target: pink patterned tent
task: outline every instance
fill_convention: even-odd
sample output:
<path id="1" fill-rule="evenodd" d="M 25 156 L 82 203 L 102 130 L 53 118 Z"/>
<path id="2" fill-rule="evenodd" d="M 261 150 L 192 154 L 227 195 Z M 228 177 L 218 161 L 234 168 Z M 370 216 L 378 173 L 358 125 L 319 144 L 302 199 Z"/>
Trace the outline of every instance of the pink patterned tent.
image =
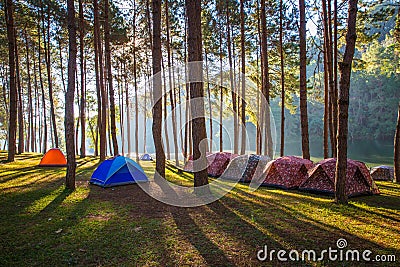
<path id="1" fill-rule="evenodd" d="M 335 189 L 334 184 L 335 180 L 336 162 L 336 158 L 329 158 L 331 159 L 326 159 L 318 163 L 314 168 L 309 171 L 309 177 L 300 185 L 299 189 L 308 191 L 325 193 L 334 194 Z M 349 159 L 347 161 L 346 186 L 345 193 L 349 196 L 354 196 L 366 194 L 379 194 L 380 192 L 378 188 L 372 179 L 368 169 L 364 163 Z"/>
<path id="2" fill-rule="evenodd" d="M 227 167 L 230 161 L 234 158 L 238 156 L 237 154 L 233 154 L 228 152 L 216 152 L 218 153 L 211 154 L 207 156 L 208 166 L 208 174 L 213 177 L 220 177 Z"/>
<path id="3" fill-rule="evenodd" d="M 184 167 L 184 171 L 189 172 L 194 172 L 193 167 L 194 169 L 193 164 L 193 155 L 190 155 L 188 158 L 186 163 Z M 206 152 L 206 156 L 212 155 L 214 153 L 208 152 Z"/>
<path id="4" fill-rule="evenodd" d="M 290 189 L 297 188 L 307 177 L 307 173 L 314 165 L 312 161 L 293 156 L 284 156 L 272 161 L 268 163 L 265 174 L 265 178 L 261 185 L 281 187 L 286 189 Z"/>
<path id="5" fill-rule="evenodd" d="M 193 172 L 193 157 L 191 154 L 188 158 L 186 163 L 184 167 L 184 171 L 189 172 Z"/>

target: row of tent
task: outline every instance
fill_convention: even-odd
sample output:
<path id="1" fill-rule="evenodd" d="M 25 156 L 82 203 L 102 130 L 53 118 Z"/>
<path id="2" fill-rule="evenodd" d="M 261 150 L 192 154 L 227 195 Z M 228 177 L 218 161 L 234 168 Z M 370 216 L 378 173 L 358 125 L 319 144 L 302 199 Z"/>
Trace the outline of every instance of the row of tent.
<path id="1" fill-rule="evenodd" d="M 334 194 L 335 186 L 334 186 L 336 163 L 336 159 L 332 158 L 323 160 L 316 164 L 309 160 L 293 156 L 286 156 L 271 160 L 266 156 L 254 155 L 238 155 L 224 152 L 207 155 L 208 167 L 208 175 L 215 177 L 219 177 L 226 180 L 233 180 L 248 183 L 255 181 L 260 185 L 288 189 L 297 189 L 317 193 Z M 368 194 L 378 194 L 380 193 L 368 169 L 363 162 L 348 159 L 347 163 L 346 186 L 346 195 L 353 196 Z M 193 161 L 190 157 L 185 166 L 184 171 L 193 172 Z M 382 173 L 381 168 L 377 168 L 371 173 Z"/>
<path id="2" fill-rule="evenodd" d="M 256 181 L 258 184 L 286 189 L 297 189 L 313 192 L 334 194 L 334 179 L 335 175 L 336 159 L 326 159 L 316 164 L 311 161 L 293 156 L 289 156 L 281 157 L 271 161 L 269 157 L 257 155 L 238 155 L 226 152 L 221 152 L 207 155 L 208 167 L 208 174 L 213 177 L 220 177 L 227 180 L 234 180 L 246 183 Z M 103 187 L 108 187 L 139 182 L 147 182 L 148 179 L 140 165 L 131 159 L 121 156 L 116 156 L 101 163 L 92 175 L 90 182 Z M 363 194 L 378 194 L 379 190 L 375 184 L 370 173 L 364 163 L 348 159 L 347 165 L 346 186 L 346 195 L 351 196 Z M 39 166 L 65 166 L 67 162 L 62 152 L 58 149 L 51 149 L 44 156 L 41 161 Z M 377 177 L 377 180 L 385 180 L 388 175 L 393 175 L 393 171 L 390 167 L 382 166 L 373 169 L 372 176 Z M 191 156 L 184 167 L 185 171 L 193 172 L 193 160 Z M 150 155 L 146 154 L 141 157 L 141 160 L 152 160 Z"/>

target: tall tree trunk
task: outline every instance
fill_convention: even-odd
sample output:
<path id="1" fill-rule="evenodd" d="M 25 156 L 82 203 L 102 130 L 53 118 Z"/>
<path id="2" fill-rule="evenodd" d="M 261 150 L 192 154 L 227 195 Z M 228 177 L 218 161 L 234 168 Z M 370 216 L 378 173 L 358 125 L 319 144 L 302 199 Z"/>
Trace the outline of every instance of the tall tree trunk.
<path id="1" fill-rule="evenodd" d="M 106 96 L 104 80 L 103 55 L 101 41 L 100 30 L 99 11 L 98 4 L 98 0 L 94 0 L 94 36 L 95 58 L 95 64 L 96 82 L 98 102 L 98 114 L 99 138 L 100 161 L 104 161 L 106 156 L 106 145 L 107 139 L 106 135 L 107 119 L 107 115 L 106 111 L 107 109 L 106 100 Z"/>
<path id="2" fill-rule="evenodd" d="M 400 183 L 400 104 L 399 102 L 398 111 L 398 115 L 397 124 L 394 141 L 394 180 L 398 183 Z"/>
<path id="3" fill-rule="evenodd" d="M 204 114 L 204 103 L 203 99 L 204 93 L 203 82 L 199 82 L 203 76 L 201 63 L 194 63 L 189 70 L 190 93 L 190 97 L 192 100 L 196 99 L 191 106 L 191 110 L 193 118 L 192 122 L 193 128 L 192 135 L 194 152 L 193 157 L 195 161 L 195 168 L 194 179 L 195 193 L 198 194 L 208 193 L 209 187 L 201 187 L 207 185 L 208 185 L 208 177 L 206 165 L 206 148 L 204 145 L 200 146 L 201 142 L 207 138 Z M 201 20 L 201 2 L 196 0 L 186 0 L 186 5 L 188 24 L 188 56 L 189 62 L 202 62 L 202 43 Z"/>
<path id="4" fill-rule="evenodd" d="M 80 117 L 79 115 L 77 119 L 76 117 L 75 135 L 75 154 L 78 155 L 79 155 L 78 141 L 80 124 Z M 76 103 L 76 104 L 78 107 L 79 113 L 80 111 L 80 95 L 79 90 L 77 90 Z M 79 85 L 78 71 L 78 68 L 76 68 L 75 78 L 76 84 L 75 88 L 76 87 L 77 88 L 81 87 Z M 50 126 L 51 128 L 51 125 Z M 50 130 L 51 132 L 51 129 Z"/>
<path id="5" fill-rule="evenodd" d="M 124 128 L 124 121 L 123 123 L 124 117 L 124 108 L 123 110 L 124 103 L 123 96 L 124 90 L 124 86 L 122 78 L 123 67 L 122 60 L 124 59 L 119 59 L 119 61 L 117 65 L 117 86 L 118 98 L 119 122 L 121 141 L 121 150 L 122 155 L 125 155 L 125 138 L 124 133 L 125 135 Z M 125 56 L 123 51 L 123 57 Z"/>
<path id="6" fill-rule="evenodd" d="M 97 107 L 97 125 L 96 129 L 95 146 L 95 156 L 99 156 L 99 131 L 101 131 L 102 127 L 102 108 L 101 87 L 99 73 L 99 54 L 98 41 L 99 43 L 98 35 L 99 37 L 98 28 L 98 9 L 97 0 L 94 0 L 94 35 L 93 37 L 94 41 L 94 45 L 95 67 L 95 75 L 96 85 Z"/>
<path id="7" fill-rule="evenodd" d="M 75 153 L 74 130 L 74 102 L 75 84 L 76 62 L 77 53 L 76 34 L 75 13 L 74 0 L 67 0 L 68 16 L 68 24 L 69 46 L 68 74 L 68 85 L 67 92 L 65 96 L 65 129 L 66 143 L 67 161 L 66 184 L 66 188 L 73 190 L 75 189 L 75 174 L 76 170 Z"/>
<path id="8" fill-rule="evenodd" d="M 219 113 L 219 151 L 223 153 L 223 105 L 224 102 L 223 97 L 224 97 L 223 90 L 223 62 L 222 55 L 223 57 L 222 50 L 222 25 L 222 21 L 220 21 L 220 25 L 219 44 L 219 51 L 220 71 L 220 83 L 219 90 L 220 94 Z"/>
<path id="9" fill-rule="evenodd" d="M 165 178 L 165 156 L 163 147 L 162 142 L 162 99 L 163 101 L 162 92 L 161 69 L 162 54 L 161 47 L 161 0 L 152 0 L 153 30 L 152 56 L 153 62 L 152 61 L 153 74 L 153 123 L 152 127 L 153 137 L 154 142 L 156 151 L 156 171 L 161 177 Z"/>
<path id="10" fill-rule="evenodd" d="M 144 101 L 143 118 L 143 153 L 147 153 L 146 147 L 147 131 L 147 95 L 147 89 L 148 81 L 145 82 L 144 95 Z M 147 77 L 147 74 L 146 75 Z"/>
<path id="11" fill-rule="evenodd" d="M 240 13 L 241 35 L 241 75 L 242 79 L 241 88 L 241 96 L 242 100 L 241 107 L 241 121 L 242 125 L 241 130 L 241 155 L 245 154 L 246 150 L 246 103 L 245 99 L 246 85 L 246 72 L 245 43 L 245 25 L 244 4 L 244 0 L 240 0 Z"/>
<path id="12" fill-rule="evenodd" d="M 182 132 L 183 126 L 183 122 L 182 107 L 181 84 L 181 78 L 179 70 L 177 74 L 178 84 L 178 92 L 179 110 L 179 127 L 180 141 L 181 147 L 183 144 L 183 130 Z M 212 146 L 210 146 L 211 148 L 209 149 L 212 149 Z M 181 152 L 182 154 L 182 150 L 181 148 Z"/>
<path id="13" fill-rule="evenodd" d="M 10 84 L 9 95 L 9 118 L 8 141 L 8 161 L 12 163 L 15 159 L 16 149 L 16 138 L 17 116 L 17 94 L 16 75 L 15 70 L 16 66 L 15 59 L 15 33 L 14 29 L 13 8 L 13 0 L 5 0 L 5 11 L 7 27 L 8 48 L 9 62 L 9 80 Z"/>
<path id="14" fill-rule="evenodd" d="M 168 105 L 167 100 L 168 100 L 167 87 L 166 81 L 165 68 L 164 62 L 162 59 L 162 78 L 164 86 L 163 99 L 164 100 L 163 111 L 164 128 L 165 142 L 167 160 L 170 160 L 170 151 L 169 132 L 167 120 L 167 109 Z"/>
<path id="15" fill-rule="evenodd" d="M 64 73 L 63 57 L 62 48 L 62 38 L 60 37 L 58 38 L 59 48 L 59 53 L 60 71 L 62 83 L 64 95 L 66 93 L 66 89 Z"/>
<path id="16" fill-rule="evenodd" d="M 85 113 L 86 107 L 85 81 L 84 60 L 84 41 L 85 31 L 84 16 L 82 0 L 79 0 L 79 33 L 80 55 L 80 74 L 81 82 L 80 87 L 81 85 L 80 104 L 80 110 L 81 132 L 81 136 L 80 157 L 83 158 L 86 156 L 86 117 Z"/>
<path id="17" fill-rule="evenodd" d="M 175 93 L 175 89 L 173 85 L 172 69 L 171 60 L 171 51 L 170 44 L 171 40 L 170 38 L 169 15 L 169 1 L 167 0 L 165 2 L 166 29 L 166 44 L 168 63 L 168 71 L 169 89 L 169 93 L 171 108 L 172 125 L 173 135 L 174 153 L 175 163 L 178 167 L 179 165 L 178 150 L 177 129 L 176 114 L 175 105 L 175 101 L 174 97 Z"/>
<path id="18" fill-rule="evenodd" d="M 334 0 L 334 10 L 333 35 L 333 72 L 334 86 L 334 90 L 336 98 L 337 98 L 338 90 L 338 35 L 337 31 L 338 23 L 338 9 L 337 0 Z"/>
<path id="19" fill-rule="evenodd" d="M 131 121 L 130 114 L 130 107 L 129 94 L 127 77 L 126 64 L 125 60 L 124 62 L 124 75 L 125 93 L 125 103 L 126 107 L 127 129 L 127 142 L 128 148 L 127 152 L 129 156 L 132 151 L 131 150 L 131 130 L 130 119 Z"/>
<path id="20" fill-rule="evenodd" d="M 330 23 L 330 16 L 329 11 L 327 7 L 327 0 L 323 0 L 322 2 L 324 33 L 324 41 L 326 49 L 324 50 L 326 54 L 327 66 L 328 78 L 329 90 L 330 112 L 331 112 L 330 117 L 331 140 L 332 154 L 336 157 L 336 150 L 337 120 L 338 113 L 337 108 L 337 100 L 336 95 L 334 91 L 334 86 L 332 56 L 331 28 Z"/>
<path id="21" fill-rule="evenodd" d="M 299 0 L 300 20 L 300 107 L 301 125 L 302 147 L 302 153 L 304 159 L 310 159 L 309 144 L 308 124 L 307 103 L 307 80 L 306 73 L 307 57 L 306 52 L 307 54 L 306 47 L 306 28 L 305 5 L 305 0 Z"/>
<path id="22" fill-rule="evenodd" d="M 44 84 L 43 80 L 42 73 L 41 44 L 41 37 L 39 36 L 38 41 L 38 64 L 39 76 L 41 91 L 42 100 L 43 124 L 43 134 L 42 143 L 43 141 L 42 152 L 43 154 L 47 152 L 47 138 L 48 134 L 47 127 L 47 115 L 46 102 L 44 88 Z M 38 23 L 38 32 L 40 36 L 41 30 L 40 23 Z"/>
<path id="23" fill-rule="evenodd" d="M 270 119 L 270 111 L 269 107 L 270 101 L 270 84 L 269 71 L 268 48 L 267 38 L 266 17 L 266 10 L 265 1 L 261 0 L 261 12 L 260 16 L 261 30 L 261 57 L 262 65 L 261 63 L 262 69 L 262 92 L 266 102 L 266 106 L 262 106 L 262 126 L 264 133 L 265 137 L 264 154 L 267 155 L 271 158 L 273 158 L 271 130 Z"/>
<path id="24" fill-rule="evenodd" d="M 231 34 L 230 18 L 229 5 L 229 0 L 226 0 L 226 16 L 227 38 L 228 59 L 229 63 L 229 74 L 232 103 L 233 108 L 234 130 L 234 147 L 233 151 L 235 155 L 238 153 L 238 119 L 237 94 L 237 90 L 234 85 L 234 81 L 232 55 Z"/>
<path id="25" fill-rule="evenodd" d="M 22 94 L 23 96 L 21 81 L 20 71 L 19 60 L 19 56 L 17 40 L 18 39 L 15 39 L 15 52 L 16 74 L 16 78 L 18 94 L 18 102 L 17 106 L 18 112 L 18 141 L 17 154 L 22 154 L 24 151 L 24 120 L 23 107 L 23 103 Z M 16 38 L 16 33 L 15 28 L 14 29 L 14 37 Z"/>
<path id="26" fill-rule="evenodd" d="M 188 158 L 188 139 L 191 134 L 189 134 L 190 126 L 190 114 L 189 97 L 190 91 L 189 93 L 188 76 L 187 69 L 186 67 L 184 71 L 185 87 L 185 101 L 186 99 L 185 106 L 185 126 L 183 154 L 184 154 L 184 161 L 185 165 Z M 184 59 L 185 65 L 187 62 L 187 42 L 188 38 L 187 33 L 187 16 L 185 12 L 184 37 L 185 35 L 184 44 Z M 190 152 L 189 155 L 193 155 Z"/>
<path id="27" fill-rule="evenodd" d="M 105 52 L 107 71 L 107 77 L 109 94 L 110 114 L 110 128 L 113 147 L 113 152 L 114 156 L 119 155 L 116 133 L 116 129 L 115 106 L 115 100 L 113 84 L 112 65 L 111 58 L 110 35 L 109 11 L 109 0 L 104 0 L 104 30 L 105 48 Z"/>
<path id="28" fill-rule="evenodd" d="M 348 129 L 348 117 L 349 95 L 352 65 L 356 41 L 356 28 L 357 6 L 358 0 L 349 0 L 349 4 L 347 24 L 346 45 L 343 61 L 339 64 L 340 76 L 340 90 L 338 103 L 339 113 L 337 140 L 337 157 L 335 181 L 335 199 L 338 204 L 347 204 L 347 196 L 345 191 L 347 164 L 347 151 Z"/>
<path id="29" fill-rule="evenodd" d="M 36 139 L 37 133 L 38 128 L 40 129 L 40 126 L 38 127 L 38 123 L 39 103 L 39 98 L 38 85 L 37 72 L 35 52 L 35 46 L 33 46 L 33 57 L 32 55 L 33 63 L 33 67 L 34 87 L 35 100 L 34 107 L 34 125 L 33 129 L 34 135 L 33 140 L 34 138 L 34 150 L 32 151 L 36 152 L 40 151 L 40 141 L 39 143 L 39 147 L 38 149 L 38 144 Z M 39 132 L 39 141 L 40 139 L 40 131 Z M 40 119 L 39 122 L 40 124 Z"/>
<path id="30" fill-rule="evenodd" d="M 263 124 L 262 115 L 263 117 L 262 110 L 262 103 L 260 95 L 263 95 L 262 89 L 263 71 L 263 66 L 261 50 L 261 13 L 260 0 L 257 0 L 257 35 L 258 39 L 257 44 L 257 78 L 258 76 L 257 83 L 257 117 L 256 132 L 257 130 L 256 137 L 256 154 L 261 156 L 262 152 L 262 132 Z"/>
<path id="31" fill-rule="evenodd" d="M 334 45 L 332 27 L 335 22 L 332 19 L 332 0 L 328 1 L 327 0 L 328 11 L 327 16 L 328 14 L 328 30 L 329 38 L 328 36 L 329 44 L 329 52 L 328 56 L 330 56 L 330 66 L 331 76 L 329 82 L 330 80 L 330 86 L 333 93 L 332 95 L 333 99 L 333 104 L 334 102 L 332 113 L 333 111 L 333 125 L 334 137 L 336 142 L 336 146 L 334 148 L 334 153 L 336 156 L 337 152 L 337 143 L 336 139 L 337 139 L 338 117 L 338 107 L 337 103 L 338 99 L 337 81 L 336 80 L 337 76 L 333 76 L 335 75 L 335 68 L 337 72 L 337 68 L 333 65 L 335 64 L 334 59 L 334 50 L 338 50 L 332 46 Z"/>
<path id="32" fill-rule="evenodd" d="M 284 61 L 283 40 L 283 0 L 280 0 L 279 5 L 280 14 L 279 25 L 279 30 L 280 56 L 281 78 L 281 131 L 281 138 L 280 157 L 284 156 L 285 133 L 284 129 L 285 125 L 285 80 Z"/>
<path id="33" fill-rule="evenodd" d="M 27 76 L 28 101 L 29 122 L 28 133 L 29 138 L 28 149 L 29 147 L 31 152 L 34 152 L 34 147 L 35 135 L 33 125 L 34 127 L 33 120 L 33 109 L 32 92 L 31 73 L 30 66 L 31 68 L 30 61 L 30 56 L 29 52 L 30 48 L 29 49 L 30 44 L 26 31 L 24 31 L 25 39 L 26 58 Z"/>
<path id="34" fill-rule="evenodd" d="M 45 60 L 47 72 L 48 88 L 49 92 L 50 112 L 50 117 L 52 125 L 55 147 L 59 148 L 59 143 L 58 138 L 56 121 L 55 114 L 54 102 L 53 97 L 53 88 L 51 72 L 51 67 L 50 44 L 50 8 L 48 8 L 47 21 L 47 28 L 45 28 L 44 16 L 43 3 L 44 2 L 40 1 L 41 9 L 42 23 L 42 27 L 44 44 Z M 46 35 L 47 37 L 47 42 L 46 39 Z"/>
<path id="35" fill-rule="evenodd" d="M 135 97 L 135 147 L 136 159 L 138 162 L 139 158 L 139 152 L 138 135 L 139 131 L 138 127 L 139 121 L 138 97 L 138 93 L 137 74 L 137 62 L 136 51 L 136 47 L 134 47 L 133 54 L 133 73 L 134 77 Z M 134 25 L 133 30 L 133 42 L 135 45 L 136 41 L 136 1 L 134 1 L 134 12 L 135 12 L 133 20 Z"/>
<path id="36" fill-rule="evenodd" d="M 206 50 L 205 52 L 205 56 L 206 70 L 207 88 L 207 93 L 209 112 L 209 138 L 210 140 L 209 145 L 209 149 L 208 151 L 212 153 L 213 143 L 213 119 L 212 110 L 211 91 L 209 77 L 209 71 L 208 58 L 208 54 Z"/>
<path id="37" fill-rule="evenodd" d="M 330 122 L 329 124 L 330 119 L 329 114 L 329 105 L 330 107 L 329 100 L 329 93 L 328 76 L 327 63 L 327 59 L 325 50 L 328 48 L 326 48 L 326 44 L 324 41 L 324 94 L 324 139 L 323 143 L 324 159 L 328 158 L 329 156 L 329 146 L 328 142 L 329 132 L 329 128 Z"/>

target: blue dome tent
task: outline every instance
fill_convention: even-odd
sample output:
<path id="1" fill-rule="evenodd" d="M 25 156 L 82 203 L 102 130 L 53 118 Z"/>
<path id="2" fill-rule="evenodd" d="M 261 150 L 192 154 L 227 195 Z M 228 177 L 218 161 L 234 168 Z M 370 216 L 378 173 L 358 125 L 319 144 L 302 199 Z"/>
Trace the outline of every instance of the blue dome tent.
<path id="1" fill-rule="evenodd" d="M 95 171 L 94 171 L 90 180 L 90 183 L 104 187 L 110 187 L 114 186 L 121 185 L 131 184 L 139 182 L 148 182 L 148 179 L 140 165 L 134 161 L 128 158 L 121 156 L 117 156 L 113 158 L 108 159 L 101 163 Z"/>
<path id="2" fill-rule="evenodd" d="M 141 156 L 140 160 L 145 161 L 152 161 L 153 159 L 149 154 L 145 154 Z"/>

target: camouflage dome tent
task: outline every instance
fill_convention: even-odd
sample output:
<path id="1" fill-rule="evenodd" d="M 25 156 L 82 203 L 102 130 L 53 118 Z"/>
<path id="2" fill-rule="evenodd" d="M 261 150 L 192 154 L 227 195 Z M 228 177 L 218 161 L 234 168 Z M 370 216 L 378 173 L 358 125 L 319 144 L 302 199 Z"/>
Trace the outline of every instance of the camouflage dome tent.
<path id="1" fill-rule="evenodd" d="M 256 179 L 257 181 L 264 175 L 265 169 L 268 164 L 271 160 L 268 156 L 256 155 L 250 155 L 247 165 L 243 173 L 241 180 L 243 182 L 251 182 L 252 179 Z"/>
<path id="2" fill-rule="evenodd" d="M 334 184 L 335 184 L 336 158 L 329 158 L 331 159 L 326 159 L 318 163 L 314 168 L 309 171 L 309 177 L 300 185 L 299 189 L 301 190 L 320 193 L 334 194 L 335 188 Z M 369 172 L 364 163 L 349 159 L 347 161 L 346 186 L 345 192 L 348 197 L 369 194 L 380 194 L 379 190 L 373 181 Z"/>
<path id="3" fill-rule="evenodd" d="M 276 187 L 287 189 L 295 189 L 307 178 L 307 174 L 308 170 L 314 166 L 312 161 L 304 159 L 294 156 L 285 156 L 276 159 L 268 163 L 263 175 L 257 179 L 263 179 L 261 185 Z"/>
<path id="4" fill-rule="evenodd" d="M 371 176 L 373 180 L 380 181 L 393 181 L 394 179 L 394 168 L 389 166 L 387 166 L 381 165 L 383 166 L 378 166 L 373 168 L 371 172 Z"/>
<path id="5" fill-rule="evenodd" d="M 228 180 L 241 181 L 242 177 L 243 174 L 246 169 L 250 155 L 241 155 L 232 159 L 226 169 L 220 177 L 222 178 L 220 179 Z"/>
<path id="6" fill-rule="evenodd" d="M 238 156 L 237 154 L 233 154 L 228 152 L 216 152 L 218 153 L 211 154 L 207 156 L 208 168 L 208 175 L 213 177 L 217 177 L 221 176 L 227 167 L 230 161 Z"/>

